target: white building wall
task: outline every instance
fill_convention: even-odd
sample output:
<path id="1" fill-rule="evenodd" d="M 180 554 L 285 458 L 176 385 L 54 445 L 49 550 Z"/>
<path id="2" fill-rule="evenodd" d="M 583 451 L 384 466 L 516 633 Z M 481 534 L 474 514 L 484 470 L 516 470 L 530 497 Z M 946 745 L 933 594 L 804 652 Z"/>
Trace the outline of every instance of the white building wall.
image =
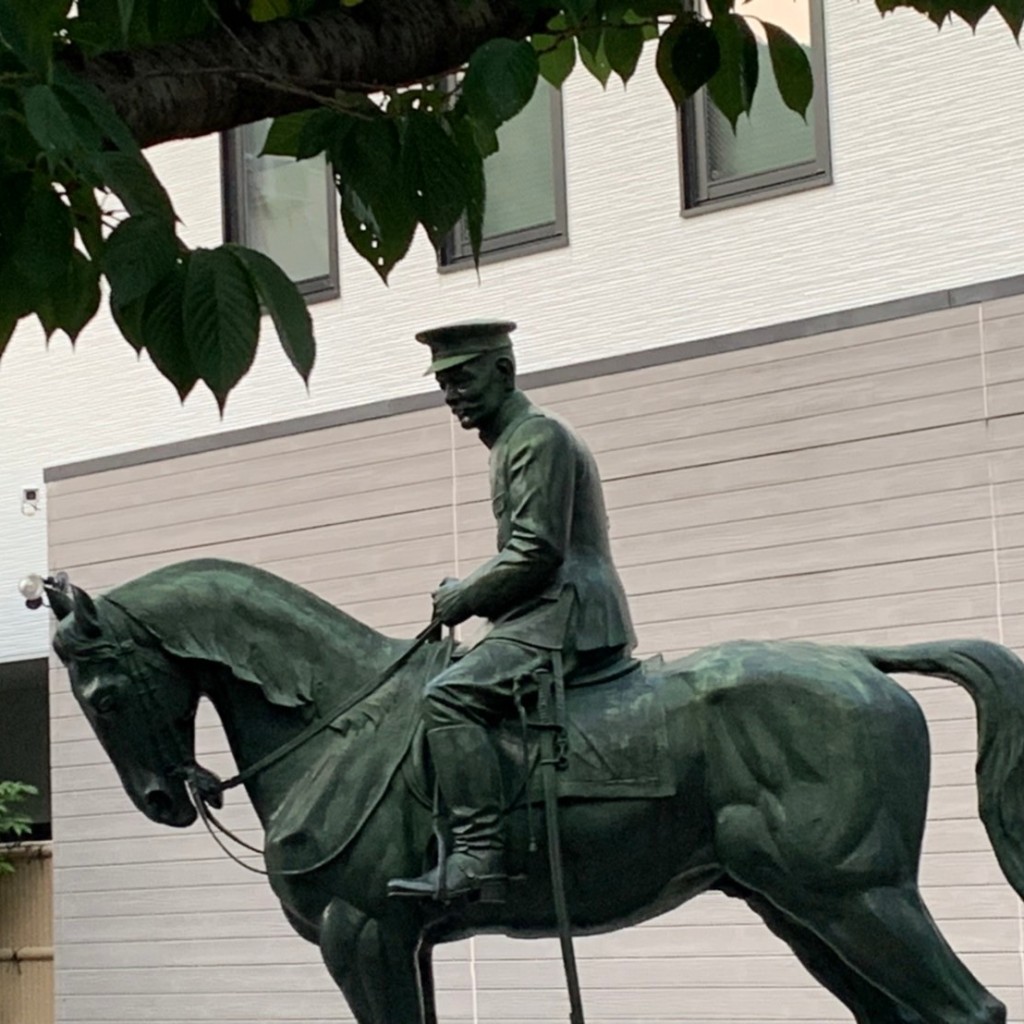
<path id="1" fill-rule="evenodd" d="M 565 88 L 566 153 L 570 246 L 566 248 L 459 273 L 439 275 L 428 243 L 420 238 L 386 289 L 355 255 L 342 246 L 341 299 L 314 307 L 321 352 L 308 394 L 269 338 L 252 372 L 230 400 L 223 420 L 209 395 L 199 389 L 183 406 L 146 361 L 136 362 L 105 316 L 89 327 L 73 354 L 62 337 L 45 348 L 39 332 L 28 326 L 11 342 L 0 373 L 0 661 L 40 655 L 46 650 L 47 622 L 24 609 L 14 588 L 21 575 L 46 565 L 45 515 L 22 516 L 20 488 L 40 484 L 46 466 L 413 393 L 433 385 L 422 377 L 423 353 L 410 339 L 418 328 L 479 315 L 516 318 L 521 368 L 535 370 L 1024 273 L 1024 215 L 1019 200 L 1024 141 L 1007 100 L 1024 90 L 1024 61 L 1007 28 L 993 16 L 974 35 L 960 25 L 937 32 L 924 19 L 907 13 L 881 20 L 871 4 L 834 3 L 826 10 L 834 185 L 688 219 L 681 218 L 677 136 L 672 107 L 652 71 L 653 50 L 626 92 L 613 82 L 606 91 L 581 72 Z M 151 156 L 172 193 L 189 243 L 212 246 L 221 240 L 218 146 L 215 138 L 163 146 Z"/>

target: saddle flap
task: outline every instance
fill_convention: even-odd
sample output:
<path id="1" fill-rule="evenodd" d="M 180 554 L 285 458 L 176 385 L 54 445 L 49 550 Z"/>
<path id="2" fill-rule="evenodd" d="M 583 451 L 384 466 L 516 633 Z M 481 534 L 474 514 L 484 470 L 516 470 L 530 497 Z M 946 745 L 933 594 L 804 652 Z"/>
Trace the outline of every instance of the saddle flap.
<path id="1" fill-rule="evenodd" d="M 660 676 L 646 665 L 638 665 L 632 672 L 608 682 L 567 689 L 568 767 L 557 774 L 559 796 L 578 799 L 649 798 L 673 796 L 676 786 L 670 762 L 666 714 L 661 697 Z M 497 729 L 497 742 L 507 794 L 521 795 L 525 776 L 522 725 L 512 720 Z M 528 729 L 528 747 L 531 766 L 535 769 L 538 761 L 537 730 Z M 543 800 L 537 771 L 531 770 L 530 803 Z"/>

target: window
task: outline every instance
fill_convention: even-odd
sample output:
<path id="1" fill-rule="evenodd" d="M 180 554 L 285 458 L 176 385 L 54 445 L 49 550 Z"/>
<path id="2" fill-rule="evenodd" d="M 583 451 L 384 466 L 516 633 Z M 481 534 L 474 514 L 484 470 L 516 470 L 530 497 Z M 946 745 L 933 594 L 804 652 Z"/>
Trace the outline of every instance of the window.
<path id="1" fill-rule="evenodd" d="M 335 298 L 339 293 L 335 192 L 324 156 L 296 162 L 292 157 L 260 156 L 271 122 L 265 119 L 224 134 L 222 148 L 225 238 L 263 252 L 279 264 L 309 299 Z"/>
<path id="2" fill-rule="evenodd" d="M 823 0 L 746 0 L 738 12 L 751 17 L 748 23 L 758 38 L 760 77 L 749 116 L 741 116 L 735 132 L 703 88 L 681 111 L 682 129 L 684 213 L 701 208 L 724 206 L 831 182 L 824 51 Z M 774 79 L 766 38 L 757 18 L 781 26 L 806 47 L 814 75 L 814 95 L 805 120 L 784 105 Z"/>
<path id="3" fill-rule="evenodd" d="M 48 664 L 46 658 L 27 661 L 0 663 L 0 705 L 3 709 L 0 719 L 0 780 L 33 784 L 39 791 L 38 795 L 29 797 L 17 805 L 17 810 L 26 814 L 32 821 L 31 833 L 21 838 L 40 840 L 51 838 Z M 1 842 L 13 837 L 0 836 Z"/>
<path id="4" fill-rule="evenodd" d="M 504 124 L 498 131 L 500 149 L 485 160 L 486 204 L 480 261 L 490 261 L 566 245 L 568 241 L 566 210 L 561 92 L 540 79 L 534 94 L 520 114 Z M 472 252 L 467 229 L 463 223 L 456 227 L 440 255 L 442 267 L 472 264 Z"/>

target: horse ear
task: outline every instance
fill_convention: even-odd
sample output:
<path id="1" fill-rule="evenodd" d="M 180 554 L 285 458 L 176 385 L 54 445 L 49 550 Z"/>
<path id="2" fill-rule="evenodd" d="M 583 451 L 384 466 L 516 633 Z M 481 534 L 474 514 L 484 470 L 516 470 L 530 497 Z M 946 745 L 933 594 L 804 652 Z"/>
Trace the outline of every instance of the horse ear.
<path id="1" fill-rule="evenodd" d="M 74 598 L 66 573 L 60 572 L 50 579 L 43 582 L 48 597 L 51 610 L 59 622 L 64 619 L 74 611 Z"/>
<path id="2" fill-rule="evenodd" d="M 76 586 L 72 586 L 73 600 L 73 607 L 76 625 L 83 636 L 90 639 L 95 639 L 102 635 L 102 630 L 99 620 L 98 612 L 92 598 L 83 590 Z"/>

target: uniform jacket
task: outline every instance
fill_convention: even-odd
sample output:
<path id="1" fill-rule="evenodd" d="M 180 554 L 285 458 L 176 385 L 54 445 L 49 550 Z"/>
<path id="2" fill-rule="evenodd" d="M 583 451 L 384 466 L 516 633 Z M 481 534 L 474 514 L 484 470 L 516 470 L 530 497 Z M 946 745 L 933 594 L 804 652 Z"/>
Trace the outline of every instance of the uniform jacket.
<path id="1" fill-rule="evenodd" d="M 581 439 L 559 418 L 533 405 L 521 392 L 514 392 L 505 407 L 506 423 L 492 447 L 490 457 L 491 500 L 497 525 L 497 554 L 463 581 L 463 592 L 473 612 L 496 623 L 488 638 L 509 638 L 547 649 L 587 651 L 636 644 L 623 586 L 611 558 L 606 510 L 599 475 L 593 456 Z"/>

